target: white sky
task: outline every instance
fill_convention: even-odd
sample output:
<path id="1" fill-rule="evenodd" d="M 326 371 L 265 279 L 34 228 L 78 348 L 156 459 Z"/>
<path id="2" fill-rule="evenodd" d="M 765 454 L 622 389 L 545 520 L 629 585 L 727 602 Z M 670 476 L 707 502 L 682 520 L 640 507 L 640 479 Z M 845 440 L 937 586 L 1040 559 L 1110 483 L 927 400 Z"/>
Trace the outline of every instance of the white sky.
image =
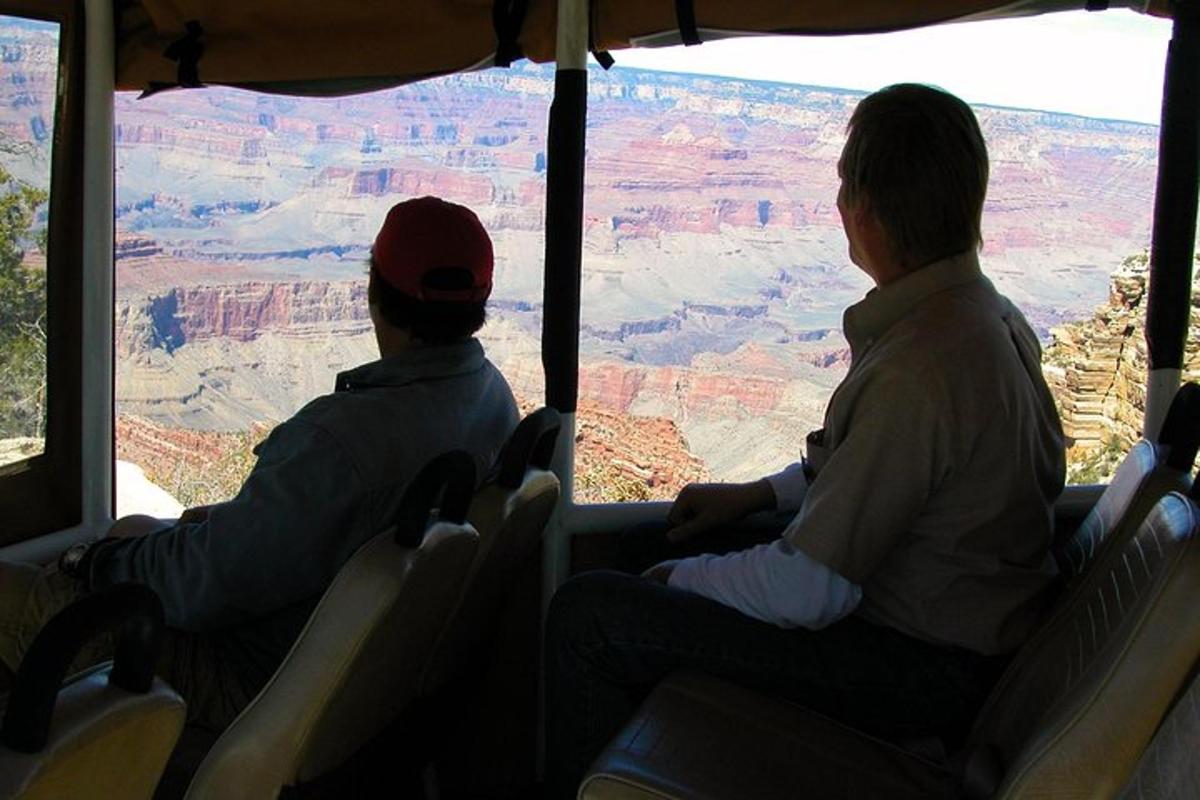
<path id="1" fill-rule="evenodd" d="M 614 51 L 617 66 L 706 74 L 865 90 L 870 91 L 895 82 L 916 81 L 936 84 L 974 103 L 1046 110 L 1159 124 L 1163 73 L 1171 22 L 1124 10 L 1093 13 L 1078 11 L 1024 18 L 946 25 L 882 35 L 838 37 L 757 37 L 706 42 L 700 46 Z"/>

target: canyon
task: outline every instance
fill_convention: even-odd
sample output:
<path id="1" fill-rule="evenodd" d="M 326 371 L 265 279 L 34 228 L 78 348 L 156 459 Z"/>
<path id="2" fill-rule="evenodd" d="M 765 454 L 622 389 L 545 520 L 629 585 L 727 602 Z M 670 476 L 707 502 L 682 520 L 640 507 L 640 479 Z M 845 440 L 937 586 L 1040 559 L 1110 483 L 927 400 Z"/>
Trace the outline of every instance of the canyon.
<path id="1" fill-rule="evenodd" d="M 542 398 L 541 336 L 547 116 L 554 83 L 551 68 L 519 63 L 508 69 L 462 74 L 365 95 L 308 100 L 215 88 L 116 98 L 116 284 L 117 412 L 163 441 L 203 434 L 235 451 L 250 432 L 287 417 L 308 399 L 331 389 L 335 373 L 375 356 L 364 296 L 365 261 L 376 226 L 392 204 L 412 195 L 437 194 L 474 207 L 496 242 L 496 286 L 481 339 L 526 406 Z M 795 460 L 849 361 L 840 313 L 871 287 L 849 260 L 836 209 L 836 165 L 849 115 L 861 92 L 617 68 L 590 71 L 584 221 L 577 472 L 581 491 L 621 485 L 590 500 L 667 498 L 687 479 L 750 479 Z M 1017 302 L 1047 344 L 1048 370 L 1080 452 L 1096 450 L 1136 417 L 1137 363 L 1130 366 L 1128 395 L 1105 384 L 1113 359 L 1096 342 L 1124 330 L 1118 320 L 1083 343 L 1125 260 L 1148 243 L 1158 135 L 1154 126 L 1029 110 L 976 107 L 992 158 L 981 260 L 995 284 Z M 13 80 L 0 87 L 0 133 L 44 150 L 53 97 L 44 38 L 0 30 L 0 47 Z M 165 459 L 170 450 L 134 444 L 136 427 L 120 428 L 143 457 Z"/>

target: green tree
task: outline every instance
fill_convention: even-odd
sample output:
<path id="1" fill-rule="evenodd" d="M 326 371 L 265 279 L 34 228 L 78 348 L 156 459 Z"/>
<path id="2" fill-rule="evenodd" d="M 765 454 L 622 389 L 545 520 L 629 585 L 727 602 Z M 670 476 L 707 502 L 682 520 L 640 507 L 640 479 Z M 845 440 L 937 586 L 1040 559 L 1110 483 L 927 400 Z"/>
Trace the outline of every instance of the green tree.
<path id="1" fill-rule="evenodd" d="M 44 234 L 34 231 L 37 210 L 47 199 L 47 193 L 18 179 L 0 165 L 0 439 L 18 437 L 43 437 L 45 426 L 46 365 L 46 271 L 25 264 L 27 248 L 44 242 Z M 21 149 L 9 143 L 0 142 L 0 153 L 19 154 Z"/>

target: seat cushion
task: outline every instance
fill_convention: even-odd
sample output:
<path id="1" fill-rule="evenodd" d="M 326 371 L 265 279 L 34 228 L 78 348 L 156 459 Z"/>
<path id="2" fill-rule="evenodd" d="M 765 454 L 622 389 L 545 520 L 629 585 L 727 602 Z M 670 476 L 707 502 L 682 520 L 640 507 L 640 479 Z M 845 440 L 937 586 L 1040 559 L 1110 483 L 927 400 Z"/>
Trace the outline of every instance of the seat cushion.
<path id="1" fill-rule="evenodd" d="M 1160 500 L 1133 538 L 1091 567 L 1063 598 L 1042 627 L 1019 651 L 981 709 L 967 746 L 973 760 L 977 755 L 998 764 L 996 797 L 1068 796 L 1086 785 L 1094 796 L 1112 796 L 1126 780 L 1200 654 L 1200 619 L 1193 612 L 1200 589 L 1200 549 L 1195 540 L 1200 512 L 1189 499 L 1173 492 Z"/>
<path id="2" fill-rule="evenodd" d="M 412 548 L 397 544 L 390 529 L 364 544 L 338 573 L 282 665 L 262 691 L 222 735 L 199 768 L 188 789 L 188 798 L 253 798 L 274 796 L 280 788 L 312 781 L 333 769 L 383 728 L 416 696 L 417 683 L 431 646 L 454 605 L 476 550 L 477 535 L 471 526 L 439 522 L 429 529 L 420 547 Z"/>
<path id="3" fill-rule="evenodd" d="M 1200 796 L 1200 760 L 1196 757 L 1200 742 L 1200 676 L 1192 680 L 1186 693 L 1178 699 L 1169 715 L 1157 731 L 1151 743 L 1140 757 L 1136 770 L 1119 795 L 1120 800 L 1192 800 Z"/>
<path id="4" fill-rule="evenodd" d="M 772 699 L 721 681 L 694 673 L 678 673 L 657 687 L 630 722 L 598 758 L 581 786 L 580 797 L 589 800 L 633 800 L 643 798 L 687 798 L 694 800 L 766 800 L 802 797 L 839 798 L 924 798 L 953 796 L 958 782 L 941 767 L 791 703 Z"/>

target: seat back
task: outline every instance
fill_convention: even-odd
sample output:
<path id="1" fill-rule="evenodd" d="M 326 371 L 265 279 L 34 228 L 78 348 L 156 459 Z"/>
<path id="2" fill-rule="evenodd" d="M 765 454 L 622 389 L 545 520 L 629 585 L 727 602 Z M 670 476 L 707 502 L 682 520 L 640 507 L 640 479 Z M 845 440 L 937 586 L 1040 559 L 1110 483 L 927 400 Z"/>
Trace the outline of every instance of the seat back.
<path id="1" fill-rule="evenodd" d="M 1142 755 L 1133 774 L 1120 793 L 1119 800 L 1141 800 L 1145 798 L 1160 800 L 1192 800 L 1200 796 L 1200 760 L 1197 756 L 1197 744 L 1200 740 L 1200 677 L 1194 677 L 1186 692 L 1179 698 Z"/>
<path id="2" fill-rule="evenodd" d="M 15 680 L 0 733 L 0 798 L 150 798 L 184 724 L 185 706 L 178 694 L 153 674 L 163 623 L 162 605 L 152 590 L 140 585 L 127 584 L 114 586 L 79 600 L 61 611 L 40 631 L 24 657 Z M 112 628 L 118 632 L 114 662 L 102 664 L 61 685 L 64 675 L 85 640 Z"/>
<path id="3" fill-rule="evenodd" d="M 1085 519 L 1067 541 L 1055 548 L 1054 554 L 1062 575 L 1074 580 L 1108 548 L 1119 549 L 1123 541 L 1132 536 L 1157 501 L 1169 491 L 1186 492 L 1190 485 L 1190 474 L 1200 441 L 1200 386 L 1188 382 L 1177 391 L 1157 441 L 1140 440 L 1123 459 L 1112 479 Z"/>
<path id="4" fill-rule="evenodd" d="M 1200 617 L 1192 612 L 1200 587 L 1200 549 L 1195 542 L 1200 513 L 1191 498 L 1172 492 L 1158 502 L 1145 521 L 1117 552 L 1092 566 L 1012 662 L 986 702 L 968 742 L 964 774 L 969 797 L 1077 796 L 1084 786 L 1090 796 L 1111 796 L 1122 785 L 1200 652 Z"/>
<path id="5" fill-rule="evenodd" d="M 414 697 L 431 648 L 456 602 L 476 551 L 477 535 L 464 518 L 475 483 L 473 459 L 461 450 L 435 458 L 408 486 L 396 526 L 366 542 L 340 569 L 279 669 L 259 694 L 217 741 L 188 787 L 187 798 L 274 798 L 281 787 L 309 782 L 334 768 L 386 726 Z"/>
<path id="6" fill-rule="evenodd" d="M 522 419 L 499 456 L 495 475 L 474 495 L 467 517 L 480 534 L 479 546 L 459 603 L 436 645 L 421 682 L 421 695 L 432 694 L 462 673 L 472 663 L 472 658 L 488 640 L 506 593 L 523 565 L 536 554 L 547 522 L 558 500 L 560 487 L 557 478 L 549 470 L 561 424 L 559 414 L 551 408 L 543 408 Z"/>

